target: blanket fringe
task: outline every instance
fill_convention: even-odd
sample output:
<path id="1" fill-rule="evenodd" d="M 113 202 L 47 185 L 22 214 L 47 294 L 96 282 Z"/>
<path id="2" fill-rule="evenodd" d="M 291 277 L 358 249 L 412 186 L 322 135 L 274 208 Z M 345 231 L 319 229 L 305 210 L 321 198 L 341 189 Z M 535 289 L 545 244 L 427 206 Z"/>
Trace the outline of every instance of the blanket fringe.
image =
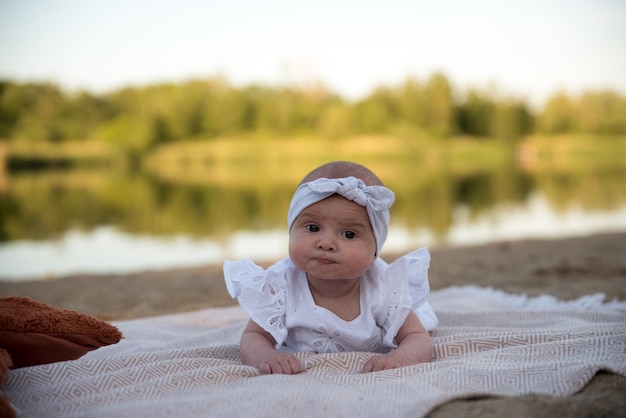
<path id="1" fill-rule="evenodd" d="M 431 304 L 435 310 L 458 311 L 465 311 L 469 309 L 473 311 L 487 310 L 492 311 L 499 306 L 499 310 L 526 310 L 533 311 L 556 310 L 564 311 L 565 310 L 591 312 L 613 312 L 626 311 L 626 302 L 615 299 L 611 301 L 605 301 L 607 295 L 600 293 L 586 295 L 574 300 L 560 300 L 551 295 L 544 294 L 537 296 L 530 296 L 512 293 L 490 287 L 480 287 L 472 285 L 466 286 L 453 286 L 431 292 Z M 472 307 L 467 305 L 459 302 L 465 300 L 472 300 Z M 457 304 L 455 308 L 453 301 Z M 483 300 L 486 304 L 482 304 Z"/>

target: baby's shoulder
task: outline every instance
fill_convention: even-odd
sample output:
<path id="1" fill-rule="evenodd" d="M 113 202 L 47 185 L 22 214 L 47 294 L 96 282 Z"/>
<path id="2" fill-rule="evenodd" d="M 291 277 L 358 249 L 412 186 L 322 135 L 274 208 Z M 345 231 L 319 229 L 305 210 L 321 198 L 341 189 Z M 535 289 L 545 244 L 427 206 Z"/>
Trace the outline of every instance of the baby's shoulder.
<path id="1" fill-rule="evenodd" d="M 427 248 L 424 247 L 410 252 L 396 259 L 392 262 L 388 263 L 379 257 L 375 261 L 363 277 L 362 283 L 365 287 L 376 289 L 388 289 L 401 288 L 407 282 L 413 284 L 427 279 L 427 273 L 430 263 L 430 254 Z"/>
<path id="2" fill-rule="evenodd" d="M 234 297 L 238 297 L 246 289 L 253 291 L 264 291 L 268 290 L 271 293 L 286 290 L 291 280 L 290 279 L 296 272 L 295 265 L 288 259 L 284 259 L 268 267 L 267 269 L 248 259 L 233 261 L 225 261 L 223 266 L 224 276 L 228 291 Z"/>

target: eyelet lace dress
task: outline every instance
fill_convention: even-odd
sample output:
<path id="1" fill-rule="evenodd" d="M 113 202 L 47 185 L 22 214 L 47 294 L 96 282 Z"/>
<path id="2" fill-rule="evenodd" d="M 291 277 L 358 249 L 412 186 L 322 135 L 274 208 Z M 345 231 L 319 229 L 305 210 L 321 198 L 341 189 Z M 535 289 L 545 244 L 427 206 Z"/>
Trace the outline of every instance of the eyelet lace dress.
<path id="1" fill-rule="evenodd" d="M 425 328 L 430 331 L 435 328 L 438 320 L 428 301 L 429 290 L 428 273 L 430 255 L 426 247 L 406 254 L 389 265 L 379 258 L 361 279 L 360 292 L 361 314 L 351 321 L 345 321 L 326 309 L 316 305 L 310 292 L 305 272 L 295 267 L 289 258 L 283 259 L 266 270 L 249 260 L 229 261 L 224 262 L 224 274 L 227 288 L 231 296 L 238 299 L 240 305 L 252 320 L 273 336 L 276 342 L 276 348 L 285 351 L 308 351 L 320 353 L 354 351 L 385 352 L 396 347 L 395 337 L 411 309 L 415 311 Z"/>

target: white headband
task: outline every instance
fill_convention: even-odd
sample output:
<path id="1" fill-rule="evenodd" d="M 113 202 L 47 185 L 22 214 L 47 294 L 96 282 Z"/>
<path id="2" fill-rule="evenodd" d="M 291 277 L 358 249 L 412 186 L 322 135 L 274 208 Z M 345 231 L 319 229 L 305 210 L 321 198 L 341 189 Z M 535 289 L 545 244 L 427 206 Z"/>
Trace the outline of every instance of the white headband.
<path id="1" fill-rule="evenodd" d="M 291 201 L 288 216 L 289 230 L 299 214 L 306 208 L 334 194 L 338 194 L 345 198 L 365 207 L 376 239 L 377 254 L 378 256 L 387 237 L 390 217 L 389 210 L 395 199 L 394 193 L 389 189 L 383 186 L 366 186 L 362 180 L 354 177 L 332 179 L 321 178 L 302 184 L 297 188 Z"/>

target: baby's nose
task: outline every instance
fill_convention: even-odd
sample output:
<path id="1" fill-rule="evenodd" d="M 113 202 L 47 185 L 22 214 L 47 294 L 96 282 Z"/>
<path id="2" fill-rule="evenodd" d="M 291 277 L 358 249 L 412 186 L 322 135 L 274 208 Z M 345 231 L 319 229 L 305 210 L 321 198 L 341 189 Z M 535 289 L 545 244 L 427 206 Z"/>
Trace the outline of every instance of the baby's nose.
<path id="1" fill-rule="evenodd" d="M 330 234 L 322 234 L 318 243 L 318 248 L 325 251 L 332 251 L 336 250 L 336 241 L 334 237 Z"/>

